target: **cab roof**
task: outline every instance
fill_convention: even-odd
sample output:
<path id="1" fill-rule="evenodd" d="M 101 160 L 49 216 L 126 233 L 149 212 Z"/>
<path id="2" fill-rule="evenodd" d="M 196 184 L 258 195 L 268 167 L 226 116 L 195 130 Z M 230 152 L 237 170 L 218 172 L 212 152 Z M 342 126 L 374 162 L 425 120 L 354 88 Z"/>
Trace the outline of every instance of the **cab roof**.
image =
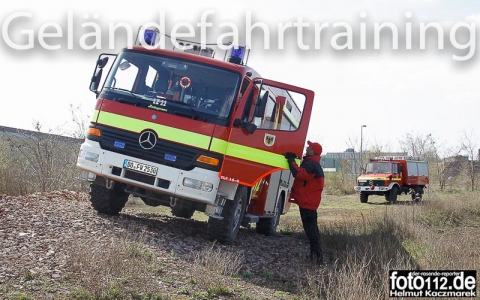
<path id="1" fill-rule="evenodd" d="M 249 78 L 260 77 L 259 73 L 255 70 L 247 65 L 243 65 L 237 64 L 214 58 L 207 57 L 195 54 L 183 52 L 178 50 L 156 49 L 147 49 L 141 46 L 134 46 L 130 49 L 125 47 L 124 50 L 131 50 L 153 54 L 163 55 L 172 57 L 176 57 L 183 60 L 195 61 L 196 62 L 219 67 L 236 71 L 240 73 L 245 76 L 249 71 L 250 73 Z"/>

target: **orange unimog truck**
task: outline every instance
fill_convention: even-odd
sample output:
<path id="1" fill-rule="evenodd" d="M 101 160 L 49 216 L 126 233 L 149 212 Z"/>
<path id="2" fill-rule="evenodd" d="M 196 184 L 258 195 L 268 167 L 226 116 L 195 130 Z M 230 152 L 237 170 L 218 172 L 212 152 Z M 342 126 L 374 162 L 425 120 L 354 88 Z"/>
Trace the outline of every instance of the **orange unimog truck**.
<path id="1" fill-rule="evenodd" d="M 174 216 L 190 218 L 196 210 L 208 215 L 208 238 L 229 244 L 235 240 L 240 226 L 247 227 L 256 222 L 256 232 L 267 235 L 274 235 L 280 218 L 289 208 L 288 198 L 293 179 L 283 152 L 295 152 L 299 157 L 303 153 L 314 97 L 313 91 L 291 85 L 261 78 L 255 70 L 247 65 L 247 49 L 240 47 L 233 48 L 221 59 L 214 58 L 215 51 L 190 42 L 186 48 L 169 50 L 136 45 L 131 49 L 124 49 L 118 54 L 103 54 L 98 58 L 90 85 L 97 98 L 94 111 L 85 141 L 81 146 L 77 166 L 81 171 L 81 178 L 90 182 L 90 202 L 99 213 L 114 215 L 121 211 L 130 195 L 139 197 L 148 205 L 155 206 L 162 205 L 170 207 Z M 158 31 L 144 30 L 143 38 L 147 45 L 156 45 Z"/>
<path id="2" fill-rule="evenodd" d="M 413 201 L 417 202 L 421 200 L 424 190 L 429 183 L 429 172 L 427 162 L 422 160 L 418 157 L 404 156 L 384 156 L 382 157 L 376 157 L 372 159 L 366 164 L 365 173 L 358 177 L 357 184 L 354 188 L 360 194 L 360 203 L 367 203 L 369 195 L 384 195 L 385 199 L 392 203 L 397 203 L 397 196 L 403 193 L 411 195 Z"/>

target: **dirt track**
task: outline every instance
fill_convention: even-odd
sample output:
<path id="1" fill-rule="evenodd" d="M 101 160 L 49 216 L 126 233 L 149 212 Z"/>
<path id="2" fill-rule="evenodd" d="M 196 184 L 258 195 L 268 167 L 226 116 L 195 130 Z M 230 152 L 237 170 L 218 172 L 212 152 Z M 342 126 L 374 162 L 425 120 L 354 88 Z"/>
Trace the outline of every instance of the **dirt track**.
<path id="1" fill-rule="evenodd" d="M 76 277 L 68 267 L 69 256 L 73 248 L 83 244 L 88 246 L 93 241 L 99 242 L 96 247 L 102 248 L 102 242 L 106 243 L 115 237 L 122 237 L 136 244 L 140 240 L 155 256 L 165 264 L 170 264 L 166 269 L 176 272 L 191 265 L 192 257 L 199 251 L 212 247 L 212 242 L 207 239 L 206 230 L 207 223 L 162 215 L 142 213 L 126 207 L 119 217 L 108 217 L 97 214 L 90 206 L 87 194 L 64 191 L 39 193 L 22 197 L 0 195 L 0 297 L 4 298 L 8 293 L 25 291 L 37 298 L 59 298 L 68 297 L 74 283 L 68 279 Z M 226 278 L 241 290 L 250 291 L 260 299 L 273 299 L 277 289 L 295 284 L 300 266 L 304 266 L 307 247 L 306 241 L 302 234 L 282 235 L 271 237 L 256 234 L 254 229 L 241 229 L 235 243 L 231 245 L 214 245 L 225 252 L 243 253 L 243 266 L 241 272 L 250 274 L 250 280 L 239 281 L 232 278 Z M 176 286 L 165 286 L 169 294 L 176 294 Z M 44 281 L 42 285 L 34 284 L 40 280 Z"/>

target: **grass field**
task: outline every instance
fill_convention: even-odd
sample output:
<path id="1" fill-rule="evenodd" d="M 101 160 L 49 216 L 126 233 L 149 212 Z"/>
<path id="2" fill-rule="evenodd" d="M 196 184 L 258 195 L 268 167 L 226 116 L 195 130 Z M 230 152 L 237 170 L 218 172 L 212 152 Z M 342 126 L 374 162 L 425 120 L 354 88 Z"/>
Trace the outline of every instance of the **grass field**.
<path id="1" fill-rule="evenodd" d="M 298 300 L 323 299 L 387 299 L 389 288 L 389 270 L 471 270 L 480 271 L 480 192 L 438 193 L 428 192 L 421 203 L 414 204 L 405 194 L 398 198 L 398 204 L 390 204 L 381 197 L 371 197 L 368 203 L 360 203 L 358 195 L 333 196 L 325 194 L 319 209 L 319 222 L 327 264 L 322 266 L 312 265 L 300 258 L 301 252 L 295 252 L 295 260 L 289 259 L 292 242 L 300 249 L 307 245 L 302 228 L 297 205 L 281 218 L 278 230 L 279 237 L 268 237 L 256 236 L 255 229 L 243 230 L 243 237 L 248 239 L 248 247 L 258 247 L 271 258 L 281 259 L 280 268 L 275 268 L 267 262 L 262 266 L 261 273 L 249 273 L 241 270 L 243 265 L 249 264 L 258 268 L 255 252 L 250 253 L 251 257 L 242 256 L 238 249 L 244 249 L 241 243 L 231 246 L 211 245 L 209 241 L 191 241 L 190 233 L 194 236 L 194 228 L 186 233 L 180 230 L 182 238 L 166 233 L 157 234 L 157 226 L 164 227 L 163 223 L 153 218 L 144 222 L 138 217 L 111 218 L 111 225 L 99 226 L 103 239 L 85 239 L 68 248 L 63 276 L 57 279 L 69 299 L 270 299 Z M 51 287 L 38 287 L 44 280 L 39 273 L 27 271 L 21 280 L 22 286 L 12 285 L 5 279 L 0 278 L 0 294 L 6 295 L 8 299 L 52 299 Z M 141 200 L 132 198 L 125 209 L 135 211 L 171 215 L 169 207 L 147 207 Z M 193 257 L 179 256 L 174 250 L 165 252 L 162 243 L 157 244 L 161 237 L 167 247 L 171 243 L 188 246 L 198 249 Z M 177 223 L 175 219 L 166 218 L 173 228 L 179 224 L 195 226 L 198 222 L 185 222 Z M 206 221 L 207 217 L 202 213 L 196 213 L 193 218 L 198 221 Z M 91 216 L 93 223 L 105 221 L 100 217 Z M 284 256 L 278 254 L 279 249 L 287 249 Z M 275 248 L 276 243 L 283 242 L 282 247 Z M 272 293 L 267 298 L 265 292 Z"/>

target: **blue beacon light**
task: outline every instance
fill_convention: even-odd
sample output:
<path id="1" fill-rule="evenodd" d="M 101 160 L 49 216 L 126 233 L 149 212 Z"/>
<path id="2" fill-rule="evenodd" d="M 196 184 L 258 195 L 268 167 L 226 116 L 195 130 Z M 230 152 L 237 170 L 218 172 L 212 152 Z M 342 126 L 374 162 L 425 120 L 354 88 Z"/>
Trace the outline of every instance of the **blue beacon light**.
<path id="1" fill-rule="evenodd" d="M 229 62 L 237 64 L 242 64 L 245 54 L 245 47 L 235 47 L 237 48 L 232 48 L 229 60 Z"/>
<path id="2" fill-rule="evenodd" d="M 153 30 L 146 29 L 144 33 L 144 39 L 146 43 L 146 44 L 150 45 L 154 45 L 156 41 L 157 32 Z"/>

